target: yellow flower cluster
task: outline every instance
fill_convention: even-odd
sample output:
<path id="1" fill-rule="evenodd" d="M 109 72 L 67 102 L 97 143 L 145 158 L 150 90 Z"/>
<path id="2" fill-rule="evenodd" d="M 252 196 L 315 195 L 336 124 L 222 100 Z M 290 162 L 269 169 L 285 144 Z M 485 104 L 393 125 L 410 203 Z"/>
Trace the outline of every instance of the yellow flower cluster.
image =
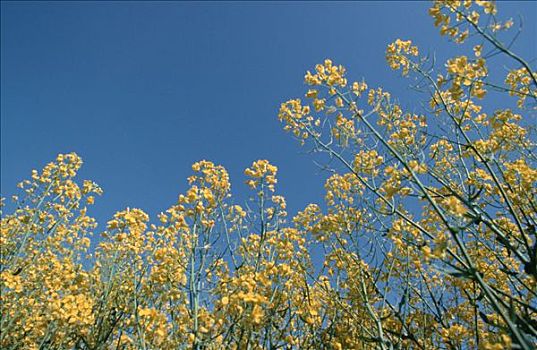
<path id="1" fill-rule="evenodd" d="M 382 191 L 387 199 L 392 199 L 396 195 L 406 196 L 411 193 L 411 189 L 403 185 L 404 172 L 394 166 L 390 165 L 384 169 L 384 175 L 387 177 L 382 187 Z"/>
<path id="2" fill-rule="evenodd" d="M 481 79 L 489 74 L 485 64 L 485 59 L 479 58 L 474 62 L 469 62 L 467 56 L 460 56 L 449 60 L 446 65 L 448 73 L 452 76 L 452 84 L 450 90 L 452 98 L 456 100 L 460 99 L 464 93 L 461 86 L 472 86 L 470 91 L 472 96 L 482 99 L 486 95 L 486 90 L 483 88 L 484 84 Z"/>
<path id="3" fill-rule="evenodd" d="M 411 41 L 409 40 L 404 41 L 398 38 L 394 43 L 389 44 L 386 50 L 386 59 L 389 65 L 393 70 L 397 70 L 402 69 L 402 73 L 404 76 L 408 74 L 412 63 L 408 56 L 418 56 L 419 52 L 417 46 L 413 46 Z"/>
<path id="4" fill-rule="evenodd" d="M 442 201 L 443 205 L 445 206 L 448 211 L 457 216 L 463 216 L 468 210 L 460 200 L 453 196 L 450 196 Z"/>
<path id="5" fill-rule="evenodd" d="M 378 154 L 376 150 L 364 151 L 366 150 L 362 150 L 357 154 L 356 154 L 354 159 L 353 166 L 355 172 L 361 173 L 374 176 L 378 175 L 379 171 L 378 167 L 382 165 L 384 161 L 384 158 Z"/>
<path id="6" fill-rule="evenodd" d="M 520 68 L 518 69 L 514 69 L 509 71 L 505 79 L 505 83 L 509 88 L 509 95 L 518 97 L 517 107 L 522 108 L 527 98 L 527 97 L 531 96 L 536 99 L 537 95 L 537 86 L 532 82 L 537 80 L 537 72 L 533 71 L 531 77 L 526 68 Z M 533 81 L 531 80 L 533 75 Z"/>
<path id="7" fill-rule="evenodd" d="M 440 27 L 440 35 L 447 35 L 457 43 L 464 43 L 468 38 L 471 30 L 462 24 L 467 24 L 471 27 L 478 26 L 482 11 L 486 15 L 495 15 L 497 11 L 495 1 L 467 0 L 462 1 L 452 0 L 435 0 L 433 5 L 429 10 L 430 16 L 434 18 L 434 27 Z M 501 29 L 509 29 L 512 25 L 512 21 L 508 20 L 504 24 L 496 23 L 490 27 L 493 32 Z"/>
<path id="8" fill-rule="evenodd" d="M 293 99 L 281 104 L 278 116 L 278 119 L 285 124 L 284 129 L 286 131 L 292 132 L 294 136 L 302 140 L 302 141 L 310 137 L 310 133 L 316 134 L 314 133 L 313 126 L 320 126 L 320 119 L 314 119 L 310 114 L 311 109 L 310 106 L 303 106 L 300 99 Z M 319 102 L 316 103 L 316 108 L 321 108 Z"/>
<path id="9" fill-rule="evenodd" d="M 332 133 L 335 139 L 339 141 L 341 145 L 346 146 L 349 144 L 349 140 L 355 139 L 355 120 L 345 118 L 340 112 L 336 118 L 334 127 L 332 129 Z"/>
<path id="10" fill-rule="evenodd" d="M 192 170 L 197 173 L 189 178 L 189 184 L 195 183 L 201 188 L 205 189 L 204 195 L 205 199 L 209 201 L 212 206 L 215 200 L 222 200 L 228 193 L 231 187 L 228 174 L 224 167 L 215 165 L 214 163 L 207 161 L 200 161 L 192 165 Z"/>
<path id="11" fill-rule="evenodd" d="M 487 136 L 489 137 L 476 140 L 474 144 L 475 148 L 481 153 L 488 156 L 493 153 L 512 151 L 519 148 L 529 147 L 530 143 L 527 137 L 527 130 L 518 123 L 522 119 L 521 115 L 513 113 L 510 109 L 505 110 L 498 110 L 491 116 L 486 119 L 486 124 L 491 127 L 491 131 Z"/>
<path id="12" fill-rule="evenodd" d="M 326 85 L 330 87 L 345 87 L 347 84 L 347 80 L 345 77 L 345 68 L 340 65 L 334 65 L 331 59 L 326 59 L 323 64 L 319 64 L 315 66 L 315 74 L 313 74 L 308 70 L 305 76 L 305 82 L 309 85 Z"/>
<path id="13" fill-rule="evenodd" d="M 166 315 L 153 308 L 138 308 L 138 316 L 139 318 L 138 322 L 143 329 L 144 338 L 150 339 L 154 346 L 161 346 L 166 339 L 167 338 L 169 325 L 167 321 Z"/>
<path id="14" fill-rule="evenodd" d="M 147 227 L 146 223 L 149 219 L 149 217 L 146 213 L 139 209 L 129 209 L 129 208 L 124 211 L 119 212 L 114 215 L 114 219 L 108 222 L 107 225 L 108 230 L 123 230 L 127 229 L 135 235 L 138 235 L 145 231 Z M 117 241 L 121 241 L 125 239 L 127 235 L 124 232 L 117 237 Z"/>
<path id="15" fill-rule="evenodd" d="M 252 166 L 244 171 L 244 174 L 250 178 L 246 183 L 253 189 L 266 187 L 269 191 L 274 192 L 275 186 L 277 182 L 276 175 L 278 169 L 276 166 L 272 165 L 266 160 L 260 160 L 253 162 Z"/>
<path id="16" fill-rule="evenodd" d="M 353 205 L 355 195 L 359 194 L 363 191 L 363 186 L 353 173 L 343 174 L 345 175 L 335 174 L 328 178 L 325 184 L 325 188 L 326 192 L 325 199 L 328 205 L 335 205 L 336 201 L 339 202 L 343 201 Z"/>

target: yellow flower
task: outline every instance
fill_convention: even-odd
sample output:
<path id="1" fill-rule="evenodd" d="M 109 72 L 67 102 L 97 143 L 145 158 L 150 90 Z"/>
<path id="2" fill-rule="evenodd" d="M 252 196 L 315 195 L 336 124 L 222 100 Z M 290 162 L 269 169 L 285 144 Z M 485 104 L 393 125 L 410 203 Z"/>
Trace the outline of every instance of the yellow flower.
<path id="1" fill-rule="evenodd" d="M 462 216 L 468 211 L 466 207 L 463 205 L 461 201 L 454 196 L 448 196 L 450 197 L 446 198 L 443 202 L 447 209 L 453 214 L 457 216 Z"/>

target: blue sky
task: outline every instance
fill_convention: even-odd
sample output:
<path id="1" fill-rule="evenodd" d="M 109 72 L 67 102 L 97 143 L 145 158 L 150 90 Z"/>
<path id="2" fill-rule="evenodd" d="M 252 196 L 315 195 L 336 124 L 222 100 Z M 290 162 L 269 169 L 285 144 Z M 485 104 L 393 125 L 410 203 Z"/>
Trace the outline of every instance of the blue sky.
<path id="1" fill-rule="evenodd" d="M 206 159 L 225 166 L 230 173 L 237 202 L 244 201 L 248 195 L 242 172 L 255 159 L 268 159 L 279 168 L 279 192 L 287 197 L 290 211 L 295 212 L 309 203 L 322 201 L 324 174 L 320 173 L 311 156 L 281 129 L 276 115 L 281 102 L 304 94 L 303 76 L 305 71 L 328 57 L 347 67 L 350 79 L 360 80 L 363 76 L 370 86 L 383 86 L 397 96 L 406 107 L 419 108 L 407 82 L 386 66 L 384 56 L 385 46 L 397 38 L 411 38 L 425 52 L 434 52 L 441 57 L 459 50 L 438 35 L 427 12 L 428 2 L 314 2 L 308 3 L 256 2 L 1 2 L 1 187 L 3 197 L 12 194 L 18 181 L 29 176 L 31 169 L 40 168 L 58 154 L 75 151 L 85 160 L 80 176 L 98 182 L 106 192 L 91 211 L 102 224 L 116 211 L 128 206 L 142 208 L 153 216 L 171 205 L 186 188 L 191 164 L 197 160 Z M 501 18 L 523 16 L 525 28 L 514 48 L 526 58 L 536 58 L 537 14 L 536 2 L 506 2 L 498 4 Z"/>

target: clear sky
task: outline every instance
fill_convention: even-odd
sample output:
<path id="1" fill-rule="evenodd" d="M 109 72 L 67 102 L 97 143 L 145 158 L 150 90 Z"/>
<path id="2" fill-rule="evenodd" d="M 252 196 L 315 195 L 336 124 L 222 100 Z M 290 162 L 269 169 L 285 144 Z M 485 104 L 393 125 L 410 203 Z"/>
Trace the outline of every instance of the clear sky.
<path id="1" fill-rule="evenodd" d="M 282 130 L 277 118 L 279 103 L 304 94 L 303 74 L 327 57 L 347 67 L 350 79 L 360 80 L 363 76 L 370 86 L 382 86 L 396 95 L 406 107 L 419 108 L 406 80 L 385 66 L 384 55 L 386 45 L 397 38 L 412 39 L 423 51 L 445 56 L 454 46 L 439 36 L 427 12 L 428 2 L 327 2 L 295 3 L 273 2 L 3 2 L 1 6 L 1 188 L 3 197 L 11 195 L 18 181 L 28 177 L 32 168 L 40 168 L 60 153 L 76 152 L 86 161 L 80 177 L 95 180 L 106 191 L 90 212 L 103 224 L 116 211 L 128 206 L 142 208 L 153 216 L 173 204 L 178 194 L 186 190 L 191 163 L 204 158 L 225 166 L 230 174 L 237 203 L 244 201 L 247 193 L 242 172 L 255 159 L 268 159 L 279 168 L 279 192 L 287 197 L 290 211 L 295 212 L 309 203 L 322 201 L 324 174 L 319 172 L 310 155 Z M 499 2 L 500 17 L 524 20 L 524 32 L 513 48 L 527 58 L 536 58 L 537 12 L 536 2 Z"/>

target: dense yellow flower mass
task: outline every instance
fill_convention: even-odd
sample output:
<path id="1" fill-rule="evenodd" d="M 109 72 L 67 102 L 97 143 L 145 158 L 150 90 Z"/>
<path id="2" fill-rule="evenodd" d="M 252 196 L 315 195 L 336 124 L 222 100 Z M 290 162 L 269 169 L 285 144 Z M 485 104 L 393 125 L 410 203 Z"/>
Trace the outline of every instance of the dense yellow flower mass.
<path id="1" fill-rule="evenodd" d="M 281 104 L 278 116 L 285 130 L 291 132 L 301 144 L 328 155 L 331 174 L 326 180 L 324 202 L 309 205 L 289 219 L 285 197 L 277 193 L 277 167 L 266 160 L 256 160 L 243 173 L 252 192 L 250 201 L 243 207 L 233 202 L 229 175 L 224 167 L 205 160 L 194 163 L 186 192 L 154 219 L 138 208 L 127 208 L 114 214 L 101 233 L 87 212 L 103 191 L 93 181 L 76 179 L 83 160 L 74 153 L 61 155 L 19 184 L 20 192 L 8 206 L 2 198 L 0 249 L 0 349 L 474 349 L 534 349 L 537 345 L 537 176 L 534 132 L 530 129 L 537 96 L 537 73 L 496 36 L 513 25 L 499 20 L 495 3 L 487 1 L 449 1 L 435 1 L 429 11 L 441 33 L 460 45 L 478 36 L 481 43 L 433 68 L 411 41 L 397 40 L 386 49 L 387 66 L 423 83 L 428 92 L 422 113 L 406 112 L 385 89 L 369 87 L 364 81 L 350 81 L 345 68 L 328 59 L 305 74 L 305 100 L 295 98 Z M 505 55 L 512 66 L 495 81 L 493 56 Z M 504 94 L 505 105 L 492 110 L 486 103 L 497 93 Z"/>

